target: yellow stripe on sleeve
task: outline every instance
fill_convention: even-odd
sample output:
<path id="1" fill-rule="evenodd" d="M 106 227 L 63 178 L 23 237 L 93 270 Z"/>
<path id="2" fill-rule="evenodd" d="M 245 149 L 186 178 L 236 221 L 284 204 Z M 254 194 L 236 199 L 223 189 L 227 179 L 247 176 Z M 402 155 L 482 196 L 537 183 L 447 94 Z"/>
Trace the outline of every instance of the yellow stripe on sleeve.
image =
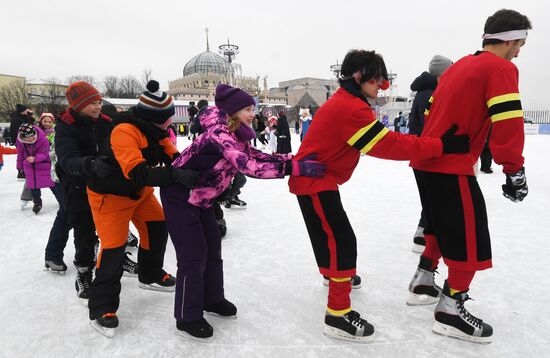
<path id="1" fill-rule="evenodd" d="M 487 107 L 490 107 L 496 104 L 497 104 L 510 101 L 520 100 L 520 96 L 519 93 L 511 93 L 503 95 L 497 96 L 496 96 L 492 98 L 487 101 Z"/>
<path id="2" fill-rule="evenodd" d="M 363 135 L 377 123 L 377 121 L 373 121 L 372 123 L 367 126 L 362 128 L 355 133 L 347 142 L 349 145 L 353 146 Z"/>
<path id="3" fill-rule="evenodd" d="M 523 116 L 523 111 L 521 110 L 516 110 L 512 111 L 509 111 L 496 114 L 492 116 L 491 115 L 491 120 L 493 123 L 496 122 L 509 119 L 516 118 L 522 118 Z"/>
<path id="4" fill-rule="evenodd" d="M 389 131 L 389 129 L 387 128 L 383 128 L 367 145 L 363 147 L 360 151 L 365 154 L 369 152 Z"/>

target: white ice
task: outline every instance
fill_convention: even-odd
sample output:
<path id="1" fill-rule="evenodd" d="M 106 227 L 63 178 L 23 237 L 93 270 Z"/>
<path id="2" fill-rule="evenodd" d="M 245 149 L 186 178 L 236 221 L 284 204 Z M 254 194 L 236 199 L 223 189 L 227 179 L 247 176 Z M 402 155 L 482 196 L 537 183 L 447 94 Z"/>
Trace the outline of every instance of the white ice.
<path id="1" fill-rule="evenodd" d="M 494 268 L 477 273 L 469 294 L 476 300 L 466 303 L 470 311 L 494 326 L 494 342 L 488 345 L 475 344 L 435 335 L 431 332 L 433 306 L 410 307 L 405 304 L 408 284 L 417 266 L 418 255 L 411 252 L 412 240 L 420 212 L 419 200 L 412 173 L 406 162 L 385 161 L 363 156 L 351 180 L 341 188 L 342 200 L 358 239 L 358 271 L 363 279 L 363 287 L 352 292 L 352 306 L 375 326 L 377 340 L 366 345 L 329 339 L 321 334 L 327 293 L 317 269 L 307 234 L 295 197 L 289 194 L 286 180 L 249 180 L 240 197 L 249 203 L 246 211 L 225 211 L 229 230 L 223 245 L 226 296 L 238 306 L 238 320 L 226 320 L 207 317 L 216 332 L 212 343 L 201 343 L 177 336 L 173 314 L 173 294 L 138 289 L 137 279 L 123 277 L 120 310 L 120 328 L 113 339 L 104 338 L 89 326 L 87 310 L 75 296 L 72 234 L 65 252 L 65 261 L 69 267 L 66 276 L 43 272 L 44 250 L 57 207 L 54 197 L 48 190 L 43 191 L 44 210 L 35 216 L 30 208 L 20 211 L 19 196 L 23 183 L 16 180 L 15 156 L 5 156 L 5 165 L 0 174 L 0 253 L 0 357 L 340 357 L 541 357 L 550 355 L 549 263 L 550 251 L 550 195 L 549 136 L 526 137 L 525 164 L 530 193 L 523 203 L 513 203 L 502 197 L 501 188 L 504 178 L 500 167 L 493 164 L 494 174 L 480 174 L 479 179 L 487 205 L 492 242 Z M 173 247 L 169 241 L 165 261 L 166 270 L 175 274 L 176 265 Z M 442 264 L 437 280 L 441 285 L 447 274 Z M 180 138 L 181 149 L 189 143 L 186 138 Z M 294 137 L 294 149 L 299 145 Z"/>

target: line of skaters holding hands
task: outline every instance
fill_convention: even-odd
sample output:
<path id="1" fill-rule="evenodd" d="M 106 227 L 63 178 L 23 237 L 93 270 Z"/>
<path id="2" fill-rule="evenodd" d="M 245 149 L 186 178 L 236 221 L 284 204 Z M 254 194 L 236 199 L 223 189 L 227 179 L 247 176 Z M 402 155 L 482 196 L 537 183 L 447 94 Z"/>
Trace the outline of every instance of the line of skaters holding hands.
<path id="1" fill-rule="evenodd" d="M 418 298 L 417 303 L 436 304 L 434 332 L 481 343 L 490 342 L 493 328 L 464 309 L 470 282 L 475 272 L 492 266 L 485 208 L 482 195 L 472 170 L 492 121 L 495 162 L 503 164 L 507 178 L 503 189 L 505 197 L 520 202 L 527 194 L 523 162 L 523 123 L 517 88 L 517 68 L 509 61 L 517 56 L 531 26 L 526 17 L 512 10 L 501 10 L 488 19 L 484 31 L 484 51 L 465 57 L 450 67 L 442 77 L 427 109 L 425 128 L 420 137 L 391 132 L 376 119 L 368 101 L 388 85 L 388 76 L 383 58 L 373 51 L 351 50 L 342 63 L 340 89 L 317 112 L 297 154 L 266 154 L 250 146 L 255 134 L 251 126 L 254 116 L 254 99 L 244 91 L 221 83 L 216 89 L 215 106 L 206 108 L 199 118 L 205 132 L 180 154 L 168 138 L 166 130 L 175 112 L 173 98 L 160 90 L 157 82 L 150 80 L 135 109 L 113 119 L 101 113 L 101 96 L 89 83 L 79 81 L 68 86 L 67 96 L 70 106 L 56 126 L 55 146 L 59 176 L 70 224 L 74 228 L 76 250 L 75 265 L 79 273 L 91 280 L 94 266 L 95 274 L 89 293 L 89 316 L 92 327 L 111 338 L 119 324 L 117 314 L 126 243 L 130 220 L 137 227 L 140 236 L 138 281 L 141 287 L 175 292 L 174 316 L 178 333 L 209 341 L 215 330 L 204 317 L 204 311 L 230 318 L 237 317 L 237 308 L 224 295 L 223 264 L 221 252 L 221 236 L 211 202 L 228 188 L 236 173 L 262 179 L 289 177 L 290 191 L 296 195 L 312 245 L 319 272 L 329 280 L 328 300 L 324 318 L 324 334 L 333 338 L 355 341 L 367 341 L 373 338 L 374 327 L 351 307 L 350 292 L 356 269 L 356 238 L 342 205 L 338 188 L 350 178 L 362 153 L 384 159 L 409 160 L 414 169 L 427 222 L 424 231 L 426 246 L 409 289 Z M 176 249 L 177 272 L 176 279 L 162 269 L 168 232 Z M 441 256 L 449 267 L 449 277 L 442 289 L 435 285 L 433 275 Z M 474 73 L 480 73 L 479 82 L 492 83 L 487 92 L 467 90 L 470 85 L 461 75 L 471 78 Z M 461 111 L 463 120 L 454 122 L 447 113 Z M 153 194 L 153 187 L 160 187 L 162 207 Z M 100 248 L 95 262 L 96 229 L 99 236 Z M 450 101 L 460 95 L 465 98 L 449 109 Z M 473 127 L 464 121 L 479 121 Z M 449 204 L 454 210 L 442 210 Z"/>

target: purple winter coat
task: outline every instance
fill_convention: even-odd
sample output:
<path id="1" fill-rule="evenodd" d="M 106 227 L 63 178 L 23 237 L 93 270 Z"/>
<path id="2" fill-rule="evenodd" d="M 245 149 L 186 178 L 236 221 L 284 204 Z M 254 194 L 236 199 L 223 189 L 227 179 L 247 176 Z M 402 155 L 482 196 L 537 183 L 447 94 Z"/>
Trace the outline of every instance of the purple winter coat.
<path id="1" fill-rule="evenodd" d="M 36 126 L 34 126 L 37 133 L 37 138 L 34 144 L 26 144 L 22 142 L 17 137 L 16 147 L 17 145 L 17 170 L 23 169 L 26 177 L 26 187 L 30 189 L 36 189 L 53 187 L 54 183 L 51 178 L 51 164 L 49 152 L 50 152 L 50 144 L 47 137 L 41 129 Z M 35 160 L 34 163 L 30 163 L 25 159 L 29 156 L 34 156 Z"/>
<path id="2" fill-rule="evenodd" d="M 172 164 L 175 169 L 179 167 L 201 171 L 201 178 L 199 184 L 191 190 L 188 203 L 201 208 L 207 208 L 211 206 L 213 201 L 217 197 L 229 187 L 232 179 L 238 171 L 250 177 L 267 179 L 284 177 L 286 162 L 292 159 L 292 154 L 266 154 L 251 146 L 248 141 L 240 141 L 234 133 L 230 132 L 227 126 L 227 114 L 215 106 L 204 110 L 200 117 L 200 124 L 206 130 L 199 137 L 176 158 Z"/>

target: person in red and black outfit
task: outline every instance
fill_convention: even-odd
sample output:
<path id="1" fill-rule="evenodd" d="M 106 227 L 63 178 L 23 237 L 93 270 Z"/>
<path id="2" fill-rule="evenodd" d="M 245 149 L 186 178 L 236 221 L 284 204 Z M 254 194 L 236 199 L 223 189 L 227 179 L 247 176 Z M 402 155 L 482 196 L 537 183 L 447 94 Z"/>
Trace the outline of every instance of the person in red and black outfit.
<path id="1" fill-rule="evenodd" d="M 330 278 L 329 285 L 328 303 L 325 316 L 325 334 L 333 338 L 348 340 L 368 340 L 374 332 L 374 328 L 356 312 L 352 310 L 350 301 L 351 279 L 356 273 L 356 238 L 341 202 L 338 187 L 348 181 L 358 163 L 361 153 L 384 159 L 405 160 L 438 157 L 444 153 L 468 151 L 468 140 L 466 136 L 454 136 L 455 127 L 435 138 L 409 136 L 389 131 L 382 123 L 378 122 L 367 98 L 376 98 L 379 90 L 388 88 L 388 75 L 382 57 L 373 51 L 353 50 L 346 55 L 341 68 L 340 88 L 317 112 L 296 156 L 300 161 L 313 158 L 327 165 L 325 178 L 296 177 L 289 180 L 290 191 L 296 194 L 312 244 L 320 274 Z"/>
<path id="2" fill-rule="evenodd" d="M 418 304 L 430 304 L 436 302 L 434 332 L 480 343 L 490 343 L 494 331 L 491 326 L 470 314 L 463 306 L 468 297 L 467 292 L 476 271 L 487 269 L 492 266 L 490 240 L 485 203 L 474 172 L 473 167 L 481 153 L 491 126 L 492 130 L 489 142 L 496 163 L 501 164 L 506 175 L 506 182 L 502 187 L 505 197 L 515 202 L 523 200 L 528 191 L 525 177 L 523 151 L 524 142 L 523 115 L 518 88 L 518 68 L 510 61 L 517 56 L 527 37 L 527 30 L 532 27 L 527 17 L 513 10 L 500 10 L 488 18 L 484 26 L 483 50 L 464 57 L 453 65 L 443 74 L 426 110 L 426 122 L 422 137 L 433 137 L 443 133 L 452 121 L 459 121 L 459 132 L 470 137 L 471 152 L 467 154 L 447 154 L 437 158 L 412 160 L 410 164 L 414 170 L 427 223 L 424 233 L 426 245 L 416 272 L 409 287 L 410 296 L 417 299 Z M 447 279 L 442 290 L 433 283 L 434 272 L 441 256 L 449 269 Z"/>

